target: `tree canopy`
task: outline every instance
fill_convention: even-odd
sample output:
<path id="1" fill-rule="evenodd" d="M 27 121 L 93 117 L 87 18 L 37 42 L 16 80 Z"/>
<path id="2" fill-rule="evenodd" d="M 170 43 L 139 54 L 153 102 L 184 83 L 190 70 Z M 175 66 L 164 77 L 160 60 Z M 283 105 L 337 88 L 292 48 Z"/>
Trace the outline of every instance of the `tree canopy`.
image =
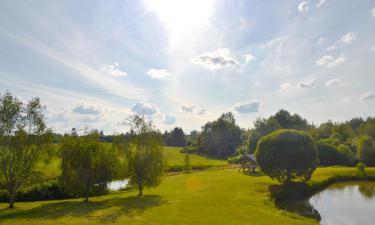
<path id="1" fill-rule="evenodd" d="M 282 183 L 286 183 L 297 180 L 308 181 L 318 164 L 318 154 L 312 138 L 306 132 L 289 129 L 281 129 L 263 137 L 261 139 L 258 143 L 257 148 L 255 153 L 256 159 L 262 171 L 273 179 L 275 179 Z"/>

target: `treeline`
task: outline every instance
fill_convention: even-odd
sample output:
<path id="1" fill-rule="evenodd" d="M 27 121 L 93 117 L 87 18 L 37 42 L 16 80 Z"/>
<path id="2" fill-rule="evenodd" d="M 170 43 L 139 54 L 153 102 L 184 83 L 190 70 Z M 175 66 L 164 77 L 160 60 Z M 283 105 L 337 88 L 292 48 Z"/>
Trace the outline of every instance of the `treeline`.
<path id="1" fill-rule="evenodd" d="M 161 134 L 151 123 L 147 122 L 140 116 L 132 116 L 128 118 L 131 129 L 127 135 L 113 136 L 111 148 L 106 148 L 102 142 L 102 133 L 95 130 L 86 132 L 79 136 L 74 128 L 71 133 L 59 137 L 59 146 L 57 150 L 53 148 L 53 141 L 55 137 L 46 125 L 42 107 L 39 98 L 34 98 L 25 104 L 7 91 L 4 95 L 0 95 L 0 195 L 5 189 L 9 203 L 9 208 L 13 208 L 16 198 L 20 197 L 26 200 L 35 200 L 36 195 L 41 198 L 50 199 L 65 197 L 84 197 L 86 202 L 90 196 L 106 193 L 108 182 L 118 179 L 128 179 L 129 183 L 138 189 L 141 196 L 145 187 L 155 186 L 159 184 L 165 168 L 165 160 L 163 152 L 163 139 Z M 60 166 L 61 174 L 56 181 L 48 185 L 43 185 L 26 193 L 20 190 L 27 186 L 32 186 L 41 182 L 36 175 L 38 163 L 51 157 L 53 149 L 56 157 L 60 159 Z"/>
<path id="2" fill-rule="evenodd" d="M 191 136 L 187 146 L 184 150 L 191 153 L 205 154 L 214 157 L 225 158 L 229 156 L 232 157 L 247 153 L 253 154 L 260 139 L 269 134 L 280 129 L 293 129 L 307 132 L 313 139 L 319 153 L 319 159 L 320 165 L 326 166 L 335 165 L 355 165 L 359 160 L 369 166 L 375 166 L 375 146 L 374 142 L 375 134 L 375 118 L 371 117 L 366 119 L 360 118 L 356 118 L 343 122 L 336 122 L 328 121 L 317 126 L 297 114 L 291 114 L 285 110 L 281 110 L 267 118 L 257 118 L 253 123 L 251 128 L 243 131 L 236 123 L 233 114 L 229 113 L 225 113 L 215 121 L 206 123 L 202 128 L 200 132 L 196 132 Z"/>

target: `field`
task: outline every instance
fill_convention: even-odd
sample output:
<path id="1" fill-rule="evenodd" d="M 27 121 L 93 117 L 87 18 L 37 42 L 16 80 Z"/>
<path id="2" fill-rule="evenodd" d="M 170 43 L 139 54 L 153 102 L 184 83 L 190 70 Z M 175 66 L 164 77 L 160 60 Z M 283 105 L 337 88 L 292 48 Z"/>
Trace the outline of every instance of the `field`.
<path id="1" fill-rule="evenodd" d="M 274 205 L 269 198 L 269 186 L 276 183 L 265 176 L 251 176 L 240 173 L 235 169 L 225 169 L 212 171 L 204 171 L 165 177 L 161 185 L 155 188 L 145 190 L 145 196 L 137 198 L 137 192 L 132 190 L 113 195 L 91 198 L 89 203 L 83 203 L 81 199 L 57 201 L 45 201 L 25 203 L 16 203 L 16 208 L 12 210 L 4 209 L 8 204 L 0 204 L 0 224 L 110 224 L 159 225 L 199 224 L 203 225 L 214 224 L 218 225 L 239 224 L 294 224 L 299 225 L 318 224 L 316 221 L 291 213 L 276 209 Z M 356 173 L 356 168 L 334 167 L 316 169 L 312 180 L 317 181 L 325 179 L 334 175 L 352 175 Z M 371 174 L 375 173 L 375 169 L 370 169 Z"/>
<path id="2" fill-rule="evenodd" d="M 166 157 L 169 171 L 181 171 L 183 167 L 184 161 L 184 154 L 179 151 L 183 148 L 177 147 L 164 147 L 164 153 Z M 226 160 L 213 159 L 198 155 L 194 154 L 190 154 L 190 164 L 193 169 L 205 169 L 215 167 L 223 167 L 228 165 Z M 59 165 L 60 161 L 56 158 L 53 159 L 46 163 L 41 161 L 38 166 L 38 170 L 45 175 L 46 180 L 56 178 L 60 173 Z M 105 143 L 105 146 L 108 148 L 112 145 Z"/>

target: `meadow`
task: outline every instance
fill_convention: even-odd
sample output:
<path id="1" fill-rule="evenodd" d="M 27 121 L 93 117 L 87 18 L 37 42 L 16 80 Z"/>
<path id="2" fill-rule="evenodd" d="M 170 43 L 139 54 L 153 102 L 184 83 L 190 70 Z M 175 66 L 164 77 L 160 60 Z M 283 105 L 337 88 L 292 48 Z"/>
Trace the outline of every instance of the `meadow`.
<path id="1" fill-rule="evenodd" d="M 21 202 L 16 202 L 16 208 L 11 210 L 5 209 L 8 204 L 0 203 L 0 224 L 109 224 L 155 225 L 160 224 L 166 225 L 171 224 L 227 224 L 294 224 L 298 225 L 319 224 L 315 220 L 292 213 L 277 209 L 270 197 L 269 187 L 277 183 L 266 176 L 253 176 L 239 173 L 237 169 L 223 169 L 221 170 L 208 170 L 170 176 L 166 176 L 160 186 L 145 190 L 144 196 L 138 198 L 136 190 L 130 190 L 110 195 L 90 198 L 89 202 L 84 203 L 81 199 L 75 199 L 55 201 Z M 314 173 L 310 183 L 319 182 L 333 176 L 342 175 L 349 176 L 357 174 L 356 168 L 340 167 L 328 167 L 326 168 L 318 168 Z M 368 174 L 375 174 L 375 168 L 367 169 Z"/>

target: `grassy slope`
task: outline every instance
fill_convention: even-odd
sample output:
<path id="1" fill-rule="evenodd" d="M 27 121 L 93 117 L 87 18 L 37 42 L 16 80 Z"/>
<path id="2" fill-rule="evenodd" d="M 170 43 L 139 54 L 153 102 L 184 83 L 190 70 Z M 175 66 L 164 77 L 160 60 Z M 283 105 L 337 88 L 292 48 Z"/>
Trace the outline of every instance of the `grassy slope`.
<path id="1" fill-rule="evenodd" d="M 194 154 L 190 154 L 190 161 L 191 167 L 196 168 L 223 166 L 228 165 L 227 161 L 225 160 L 221 160 L 208 158 L 198 155 Z M 179 153 L 182 148 L 176 147 L 164 147 L 164 154 L 165 154 L 168 161 L 168 166 L 173 167 L 183 166 L 184 162 L 184 153 Z"/>
<path id="2" fill-rule="evenodd" d="M 212 159 L 201 156 L 194 154 L 190 154 L 190 163 L 193 169 L 198 168 L 207 168 L 211 167 L 224 166 L 228 165 L 227 160 L 220 160 Z M 164 153 L 168 161 L 168 166 L 172 168 L 178 167 L 182 168 L 184 163 L 184 153 L 179 153 L 182 148 L 176 147 L 164 147 Z M 40 162 L 38 166 L 38 170 L 45 174 L 46 179 L 53 179 L 57 177 L 60 173 L 59 165 L 60 161 L 58 158 L 54 158 L 47 163 Z M 105 143 L 105 147 L 110 147 L 110 144 Z"/>
<path id="3" fill-rule="evenodd" d="M 277 210 L 269 199 L 268 186 L 275 183 L 266 176 L 255 177 L 238 173 L 236 169 L 208 171 L 166 177 L 160 186 L 145 191 L 146 195 L 140 198 L 136 197 L 136 190 L 92 199 L 89 203 L 82 203 L 81 199 L 60 201 L 52 201 L 21 203 L 16 204 L 16 209 L 12 210 L 0 209 L 0 224 L 100 224 L 104 223 L 113 224 L 133 224 L 137 225 L 146 224 L 161 224 L 165 225 L 194 224 L 201 225 L 213 224 L 222 225 L 235 224 L 296 224 L 300 225 L 317 224 L 315 221 L 293 214 Z M 319 168 L 314 174 L 312 180 L 317 181 L 325 179 L 335 174 L 347 175 L 356 173 L 355 168 Z M 0 204 L 0 208 L 5 208 L 7 204 Z M 375 169 L 370 169 L 371 174 L 375 174 Z"/>

